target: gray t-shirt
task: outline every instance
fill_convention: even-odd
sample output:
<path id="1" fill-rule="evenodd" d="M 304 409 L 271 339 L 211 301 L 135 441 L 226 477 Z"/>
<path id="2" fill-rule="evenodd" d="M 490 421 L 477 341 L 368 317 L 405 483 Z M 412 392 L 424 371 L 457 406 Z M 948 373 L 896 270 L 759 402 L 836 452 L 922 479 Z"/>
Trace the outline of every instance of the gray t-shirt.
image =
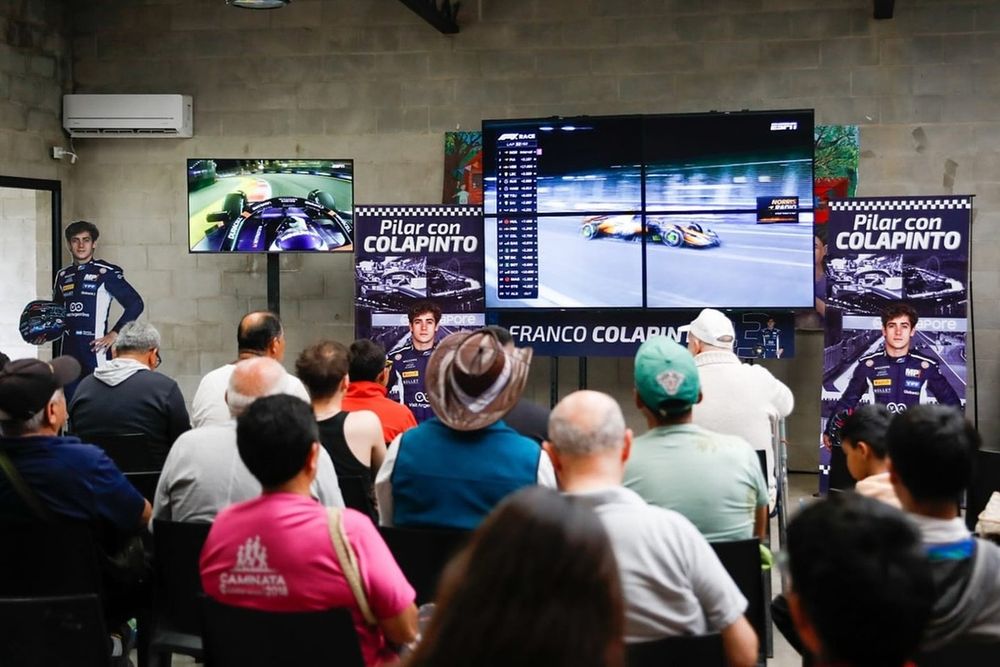
<path id="1" fill-rule="evenodd" d="M 237 449 L 235 419 L 223 424 L 206 426 L 187 431 L 178 438 L 169 452 L 156 489 L 153 510 L 153 518 L 185 522 L 212 522 L 219 511 L 233 504 L 258 497 L 262 491 L 261 485 L 243 463 Z M 321 448 L 317 474 L 312 486 L 312 494 L 325 506 L 345 507 L 331 459 L 325 449 Z"/>
<path id="2" fill-rule="evenodd" d="M 619 568 L 626 607 L 625 641 L 630 642 L 649 641 L 669 636 L 700 634 L 722 630 L 738 620 L 749 604 L 722 565 L 712 548 L 691 522 L 676 512 L 648 505 L 634 492 L 622 487 L 610 487 L 593 491 L 569 494 L 592 506 L 608 532 Z"/>

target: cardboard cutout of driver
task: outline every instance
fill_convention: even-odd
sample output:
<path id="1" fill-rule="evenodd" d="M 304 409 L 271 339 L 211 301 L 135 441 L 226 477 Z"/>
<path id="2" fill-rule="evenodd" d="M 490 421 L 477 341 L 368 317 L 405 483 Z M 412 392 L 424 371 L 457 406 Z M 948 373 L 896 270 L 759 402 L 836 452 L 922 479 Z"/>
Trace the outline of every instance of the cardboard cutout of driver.
<path id="1" fill-rule="evenodd" d="M 78 383 L 109 358 L 110 349 L 117 338 L 118 332 L 125 324 L 138 318 L 144 308 L 143 300 L 135 289 L 124 279 L 123 270 L 119 267 L 94 257 L 99 233 L 98 228 L 92 223 L 80 220 L 72 223 L 65 229 L 65 237 L 74 262 L 57 273 L 53 289 L 53 301 L 63 306 L 66 312 L 65 331 L 62 338 L 62 354 L 70 355 L 80 363 L 82 372 L 78 379 L 64 388 L 68 401 L 71 397 Z M 125 312 L 109 330 L 108 317 L 112 300 L 117 300 Z"/>

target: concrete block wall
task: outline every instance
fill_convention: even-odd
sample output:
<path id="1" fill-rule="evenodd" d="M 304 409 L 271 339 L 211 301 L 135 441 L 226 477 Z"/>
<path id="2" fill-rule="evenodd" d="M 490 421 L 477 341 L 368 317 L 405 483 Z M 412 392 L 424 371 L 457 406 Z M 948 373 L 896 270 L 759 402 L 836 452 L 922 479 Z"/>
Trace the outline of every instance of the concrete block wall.
<path id="1" fill-rule="evenodd" d="M 1000 161 L 1000 5 L 992 0 L 912 0 L 897 4 L 894 20 L 874 22 L 869 0 L 466 0 L 460 16 L 461 33 L 441 36 L 395 0 L 298 0 L 278 12 L 249 12 L 226 7 L 222 0 L 95 0 L 69 8 L 74 91 L 180 93 L 194 96 L 196 137 L 189 140 L 90 140 L 76 142 L 82 160 L 67 174 L 68 216 L 92 218 L 102 226 L 102 254 L 121 265 L 149 303 L 148 317 L 165 333 L 165 371 L 178 377 L 189 399 L 199 375 L 235 355 L 234 325 L 243 311 L 264 305 L 264 260 L 187 254 L 184 158 L 255 156 L 353 157 L 356 161 L 356 202 L 433 203 L 440 195 L 442 132 L 477 126 L 482 118 L 529 116 L 814 107 L 819 122 L 862 125 L 861 195 L 971 193 L 978 195 L 974 245 L 981 426 L 996 433 L 1000 418 L 992 407 L 1000 394 L 1000 226 L 1000 184 L 995 167 Z M 322 334 L 349 341 L 352 331 L 350 257 L 298 257 L 282 258 L 283 306 L 291 351 Z M 815 353 L 773 367 L 790 381 L 800 404 L 792 441 L 808 460 L 817 434 L 819 373 Z M 589 380 L 630 404 L 630 361 L 593 360 Z M 547 363 L 536 368 L 531 389 L 539 400 L 547 398 Z M 564 362 L 560 382 L 565 391 L 575 384 L 575 366 Z M 638 427 L 636 410 L 625 408 L 631 422 Z"/>

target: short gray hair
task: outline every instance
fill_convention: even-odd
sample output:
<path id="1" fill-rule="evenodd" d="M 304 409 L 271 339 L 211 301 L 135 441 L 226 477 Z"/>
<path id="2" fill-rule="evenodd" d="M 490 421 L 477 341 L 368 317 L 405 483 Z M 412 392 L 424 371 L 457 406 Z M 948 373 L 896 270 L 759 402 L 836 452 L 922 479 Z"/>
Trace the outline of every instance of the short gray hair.
<path id="1" fill-rule="evenodd" d="M 157 329 L 147 322 L 134 321 L 128 323 L 121 329 L 115 342 L 114 347 L 117 352 L 144 352 L 160 347 L 161 337 Z"/>
<path id="2" fill-rule="evenodd" d="M 574 456 L 591 455 L 616 450 L 623 446 L 626 430 L 625 420 L 620 407 L 614 399 L 606 394 L 594 391 L 576 391 L 564 398 L 552 411 L 548 425 L 548 440 L 558 453 Z"/>

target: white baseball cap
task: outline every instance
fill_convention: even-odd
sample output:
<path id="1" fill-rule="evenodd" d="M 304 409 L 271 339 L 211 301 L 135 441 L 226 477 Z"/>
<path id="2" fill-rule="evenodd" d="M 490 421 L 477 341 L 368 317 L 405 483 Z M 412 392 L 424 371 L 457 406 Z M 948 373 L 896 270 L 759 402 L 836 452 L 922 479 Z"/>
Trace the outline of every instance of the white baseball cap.
<path id="1" fill-rule="evenodd" d="M 723 313 L 714 309 L 707 308 L 702 310 L 696 318 L 688 325 L 680 327 L 678 331 L 687 332 L 707 344 L 719 347 L 732 347 L 735 340 L 735 334 L 734 327 L 730 319 Z"/>

